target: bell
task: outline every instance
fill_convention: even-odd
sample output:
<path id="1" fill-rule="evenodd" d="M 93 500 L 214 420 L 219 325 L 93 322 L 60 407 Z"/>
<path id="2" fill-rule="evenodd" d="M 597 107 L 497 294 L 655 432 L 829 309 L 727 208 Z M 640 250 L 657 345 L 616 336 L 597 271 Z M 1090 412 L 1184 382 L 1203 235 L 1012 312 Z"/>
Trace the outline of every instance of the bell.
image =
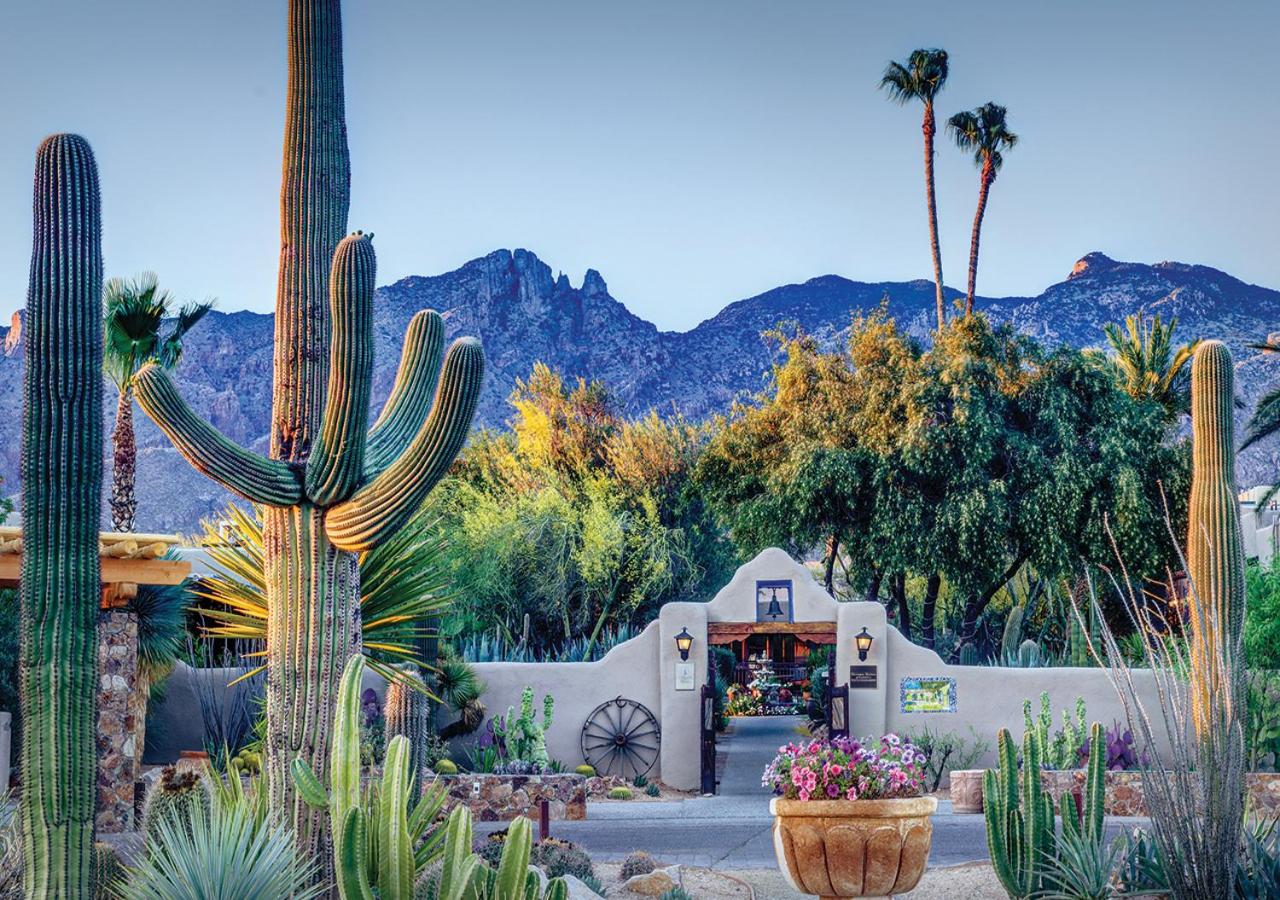
<path id="1" fill-rule="evenodd" d="M 765 615 L 771 618 L 779 618 L 784 614 L 777 597 L 776 589 L 772 594 L 770 602 Z"/>

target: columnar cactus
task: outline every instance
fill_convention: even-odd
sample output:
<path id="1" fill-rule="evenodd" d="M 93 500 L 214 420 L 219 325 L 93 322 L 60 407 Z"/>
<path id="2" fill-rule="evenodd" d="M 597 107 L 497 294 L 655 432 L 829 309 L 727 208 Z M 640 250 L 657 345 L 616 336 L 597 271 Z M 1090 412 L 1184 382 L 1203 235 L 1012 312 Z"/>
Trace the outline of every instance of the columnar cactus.
<path id="1" fill-rule="evenodd" d="M 1230 352 L 1220 341 L 1203 341 L 1196 349 L 1191 365 L 1192 447 L 1193 460 L 1186 556 L 1192 591 L 1189 605 L 1192 630 L 1190 686 L 1194 727 L 1202 735 L 1209 726 L 1208 710 L 1215 697 L 1231 686 L 1218 684 L 1211 661 L 1220 653 L 1238 665 L 1241 661 L 1245 600 L 1245 566 L 1235 481 L 1234 402 L 1233 364 Z"/>
<path id="2" fill-rule="evenodd" d="M 21 819 L 24 842 L 24 895 L 28 898 L 87 897 L 92 889 L 96 766 L 97 617 L 100 591 L 98 544 L 102 466 L 101 216 L 97 165 L 87 141 L 77 135 L 58 134 L 44 140 L 37 151 L 33 205 L 34 227 L 26 321 L 22 467 L 23 552 L 22 556 L 19 677 L 23 725 Z"/>
<path id="3" fill-rule="evenodd" d="M 388 684 L 384 702 L 384 714 L 387 740 L 400 736 L 405 737 L 409 750 L 409 772 L 415 795 L 426 770 L 431 736 L 431 707 L 421 676 L 414 665 L 406 665 L 401 668 L 404 679 Z"/>
<path id="4" fill-rule="evenodd" d="M 545 734 L 552 724 L 555 699 L 549 694 L 544 697 L 542 723 L 538 724 L 534 710 L 534 692 L 532 686 L 526 686 L 522 692 L 520 713 L 517 717 L 514 707 L 509 708 L 507 714 L 502 721 L 494 723 L 495 736 L 505 744 L 507 753 L 512 760 L 528 762 L 544 767 L 549 763 L 545 740 Z"/>
<path id="5" fill-rule="evenodd" d="M 984 811 L 989 851 L 997 877 L 1011 897 L 1026 898 L 1037 896 L 1044 885 L 1043 874 L 1047 859 L 1056 853 L 1054 804 L 1043 787 L 1040 776 L 1042 757 L 1041 739 L 1034 729 L 1024 733 L 1020 782 L 1017 752 L 1008 729 L 1001 729 L 998 734 L 998 769 L 984 772 Z M 1090 753 L 1085 777 L 1083 810 L 1077 814 L 1074 798 L 1070 792 L 1064 793 L 1059 802 L 1064 834 L 1081 834 L 1096 845 L 1102 841 L 1104 812 L 1105 737 L 1101 724 L 1094 723 L 1091 730 Z"/>
<path id="6" fill-rule="evenodd" d="M 303 853 L 327 859 L 323 821 L 298 799 L 286 770 L 300 754 L 317 773 L 325 771 L 334 704 L 343 662 L 360 648 L 358 554 L 385 540 L 408 521 L 462 447 L 474 412 L 483 372 L 483 353 L 474 339 L 457 340 L 441 362 L 444 323 L 435 312 L 420 311 L 410 323 L 394 388 L 378 420 L 366 430 L 373 360 L 372 309 L 376 262 L 370 236 L 357 233 L 344 238 L 349 202 L 349 164 L 345 129 L 339 0 L 289 0 L 289 72 L 281 211 L 282 241 L 277 298 L 273 415 L 268 458 L 239 447 L 195 415 L 162 369 L 145 367 L 135 381 L 139 402 L 193 466 L 247 500 L 265 505 L 264 544 L 269 617 L 267 631 L 267 780 L 272 808 L 292 817 Z"/>

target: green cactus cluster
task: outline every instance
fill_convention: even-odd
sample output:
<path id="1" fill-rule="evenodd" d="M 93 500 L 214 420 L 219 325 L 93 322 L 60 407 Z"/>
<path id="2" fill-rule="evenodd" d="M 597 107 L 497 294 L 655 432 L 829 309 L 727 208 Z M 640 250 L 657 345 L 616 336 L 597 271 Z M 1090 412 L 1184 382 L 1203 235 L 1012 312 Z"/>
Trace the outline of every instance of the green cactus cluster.
<path id="1" fill-rule="evenodd" d="M 1192 645 L 1190 677 L 1193 725 L 1202 737 L 1211 726 L 1210 708 L 1220 692 L 1234 687 L 1220 683 L 1209 662 L 1220 657 L 1241 665 L 1245 602 L 1245 565 L 1235 478 L 1234 403 L 1234 373 L 1231 352 L 1218 340 L 1201 341 L 1194 354 L 1191 367 L 1192 476 L 1189 507 L 1186 558 L 1193 595 L 1189 603 Z"/>
<path id="2" fill-rule="evenodd" d="M 1042 692 L 1038 714 L 1033 717 L 1031 700 L 1023 700 L 1024 729 L 1037 737 L 1041 760 L 1049 769 L 1068 769 L 1077 767 L 1081 750 L 1086 740 L 1088 729 L 1085 700 L 1077 696 L 1073 717 L 1068 710 L 1062 710 L 1062 728 L 1054 733 L 1051 701 L 1047 692 Z"/>
<path id="3" fill-rule="evenodd" d="M 550 878 L 544 889 L 540 875 L 530 868 L 532 845 L 532 824 L 526 817 L 517 818 L 508 829 L 496 869 L 489 867 L 473 850 L 473 834 L 471 814 L 465 806 L 457 806 L 450 814 L 444 832 L 444 853 L 439 868 L 425 875 L 417 894 L 418 900 L 568 900 L 568 884 L 561 878 Z"/>
<path id="4" fill-rule="evenodd" d="M 508 759 L 532 763 L 545 768 L 550 762 L 546 747 L 546 733 L 552 723 L 555 699 L 549 694 L 544 697 L 541 724 L 536 719 L 534 705 L 534 689 L 527 685 L 522 692 L 520 711 L 518 716 L 514 707 L 510 707 L 504 719 L 494 723 L 495 736 L 504 743 Z"/>
<path id="5" fill-rule="evenodd" d="M 417 875 L 441 851 L 441 837 L 427 836 L 446 799 L 443 790 L 430 788 L 417 792 L 411 777 L 409 741 L 401 734 L 388 742 L 381 780 L 362 788 L 360 749 L 360 698 L 364 661 L 358 653 L 348 660 L 339 689 L 328 769 L 330 782 L 328 789 L 303 757 L 296 757 L 290 771 L 300 796 L 312 808 L 327 811 L 332 832 L 333 864 L 339 895 L 346 900 L 364 900 L 376 896 L 384 900 L 412 900 Z"/>
<path id="6" fill-rule="evenodd" d="M 415 795 L 429 766 L 432 740 L 431 706 L 426 687 L 416 665 L 406 664 L 400 667 L 401 678 L 388 684 L 384 700 L 385 733 L 388 740 L 402 735 L 408 746 L 408 761 L 412 791 Z"/>
<path id="7" fill-rule="evenodd" d="M 190 834 L 192 830 L 191 823 L 198 817 L 208 819 L 212 805 L 212 794 L 206 781 L 194 772 L 179 772 L 171 766 L 162 771 L 161 779 L 147 798 L 143 813 L 143 833 L 148 846 L 158 846 L 160 842 L 160 824 L 169 819 L 171 828 L 180 825 Z"/>
<path id="8" fill-rule="evenodd" d="M 288 75 L 281 193 L 281 232 L 275 325 L 273 406 L 268 456 L 238 446 L 196 415 L 161 367 L 145 367 L 135 379 L 138 402 L 193 467 L 247 500 L 264 505 L 264 569 L 267 585 L 267 756 L 264 768 L 272 807 L 295 826 L 300 850 L 309 857 L 329 858 L 324 819 L 298 798 L 288 771 L 293 759 L 301 754 L 316 772 L 325 768 L 333 725 L 327 712 L 333 708 L 344 662 L 361 644 L 358 555 L 387 540 L 407 522 L 446 471 L 464 443 L 479 396 L 485 359 L 477 340 L 463 337 L 442 354 L 444 326 L 437 312 L 421 310 L 409 322 L 396 380 L 379 417 L 369 426 L 374 339 L 372 327 L 376 263 L 371 234 L 346 234 L 350 199 L 350 165 L 346 131 L 340 0 L 290 0 L 288 7 Z"/>
<path id="9" fill-rule="evenodd" d="M 989 852 L 997 877 L 1011 898 L 1037 897 L 1044 888 L 1044 871 L 1058 850 L 1055 835 L 1055 807 L 1040 778 L 1043 745 L 1039 730 L 1028 728 L 1023 737 L 1020 779 L 1017 751 L 1011 734 L 1006 728 L 998 732 L 998 768 L 984 772 L 984 811 Z M 1104 812 L 1105 738 L 1101 724 L 1092 725 L 1089 758 L 1085 776 L 1082 810 L 1078 813 L 1073 793 L 1067 791 L 1060 797 L 1058 813 L 1062 816 L 1064 834 L 1082 834 L 1094 843 L 1102 841 Z"/>
<path id="10" fill-rule="evenodd" d="M 33 198 L 33 237 L 26 319 L 21 466 L 24 535 L 20 582 L 19 681 L 23 727 L 20 761 L 23 789 L 20 801 L 24 894 L 29 899 L 91 896 L 96 779 L 97 619 L 101 584 L 98 548 L 102 470 L 102 300 L 101 207 L 96 163 L 90 145 L 78 135 L 58 134 L 45 139 L 37 150 Z"/>

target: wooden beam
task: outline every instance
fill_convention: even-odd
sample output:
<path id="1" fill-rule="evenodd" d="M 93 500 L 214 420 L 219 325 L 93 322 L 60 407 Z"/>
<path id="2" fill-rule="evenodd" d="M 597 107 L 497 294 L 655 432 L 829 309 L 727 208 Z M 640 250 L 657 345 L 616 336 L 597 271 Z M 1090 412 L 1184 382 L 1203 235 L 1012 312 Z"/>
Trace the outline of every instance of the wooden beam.
<path id="1" fill-rule="evenodd" d="M 111 557 L 100 557 L 102 583 L 107 584 L 123 583 L 142 584 L 171 585 L 181 584 L 190 573 L 191 566 L 189 562 L 178 560 L 140 559 L 119 559 Z M 19 583 L 21 568 L 21 555 L 14 553 L 0 554 L 0 585 L 11 586 Z"/>
<path id="2" fill-rule="evenodd" d="M 779 634 L 836 635 L 836 622 L 756 622 L 710 622 L 708 626 L 708 636 L 743 636 L 757 634 Z"/>

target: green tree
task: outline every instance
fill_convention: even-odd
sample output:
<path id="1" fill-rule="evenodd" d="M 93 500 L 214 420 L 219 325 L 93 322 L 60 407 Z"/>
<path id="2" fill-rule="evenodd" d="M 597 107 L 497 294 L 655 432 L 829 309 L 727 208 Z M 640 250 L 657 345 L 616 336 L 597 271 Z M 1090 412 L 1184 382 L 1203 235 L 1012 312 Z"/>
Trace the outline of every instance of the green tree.
<path id="1" fill-rule="evenodd" d="M 1258 402 L 1247 424 L 1245 438 L 1240 444 L 1237 452 L 1241 452 L 1260 441 L 1280 431 L 1280 385 L 1267 391 Z M 1280 342 L 1270 340 L 1250 346 L 1267 353 L 1280 353 Z M 1280 490 L 1280 481 L 1269 489 L 1258 501 L 1259 508 L 1270 502 Z"/>
<path id="2" fill-rule="evenodd" d="M 935 279 L 938 328 L 942 328 L 946 320 L 942 266 L 936 210 L 934 168 L 934 140 L 936 132 L 934 105 L 935 98 L 944 86 L 948 75 L 948 54 L 943 49 L 917 49 L 912 52 L 904 63 L 890 61 L 881 78 L 880 87 L 887 92 L 891 100 L 902 105 L 919 100 L 924 108 L 922 127 L 924 146 L 924 167 L 931 250 Z"/>
<path id="3" fill-rule="evenodd" d="M 175 368 L 181 357 L 184 337 L 213 306 L 212 302 L 182 304 L 174 313 L 176 303 L 169 291 L 160 288 L 155 273 L 147 272 L 132 280 L 116 278 L 107 281 L 103 288 L 105 312 L 104 370 L 118 390 L 118 402 L 112 438 L 113 458 L 112 487 L 110 500 L 113 530 L 124 532 L 134 531 L 136 508 L 135 486 L 137 454 L 133 423 L 133 383 L 138 371 L 147 363 L 155 363 L 168 370 Z M 175 315 L 167 332 L 162 334 L 165 320 Z"/>
<path id="4" fill-rule="evenodd" d="M 1003 153 L 1016 145 L 1018 138 L 1007 126 L 1007 109 L 1003 106 L 989 102 L 973 110 L 954 114 L 948 121 L 948 128 L 959 148 L 972 154 L 980 172 L 980 184 L 976 211 L 972 227 L 965 314 L 969 316 L 973 312 L 981 230 L 990 190 L 1003 164 Z"/>
<path id="5" fill-rule="evenodd" d="M 1126 317 L 1123 325 L 1112 323 L 1104 324 L 1104 331 L 1111 353 L 1109 360 L 1123 389 L 1136 400 L 1156 402 L 1165 410 L 1170 420 L 1188 409 L 1189 363 L 1199 343 L 1198 339 L 1179 346 L 1173 341 L 1178 322 L 1175 317 L 1166 325 L 1159 314 L 1151 317 L 1141 310 L 1135 314 Z"/>

